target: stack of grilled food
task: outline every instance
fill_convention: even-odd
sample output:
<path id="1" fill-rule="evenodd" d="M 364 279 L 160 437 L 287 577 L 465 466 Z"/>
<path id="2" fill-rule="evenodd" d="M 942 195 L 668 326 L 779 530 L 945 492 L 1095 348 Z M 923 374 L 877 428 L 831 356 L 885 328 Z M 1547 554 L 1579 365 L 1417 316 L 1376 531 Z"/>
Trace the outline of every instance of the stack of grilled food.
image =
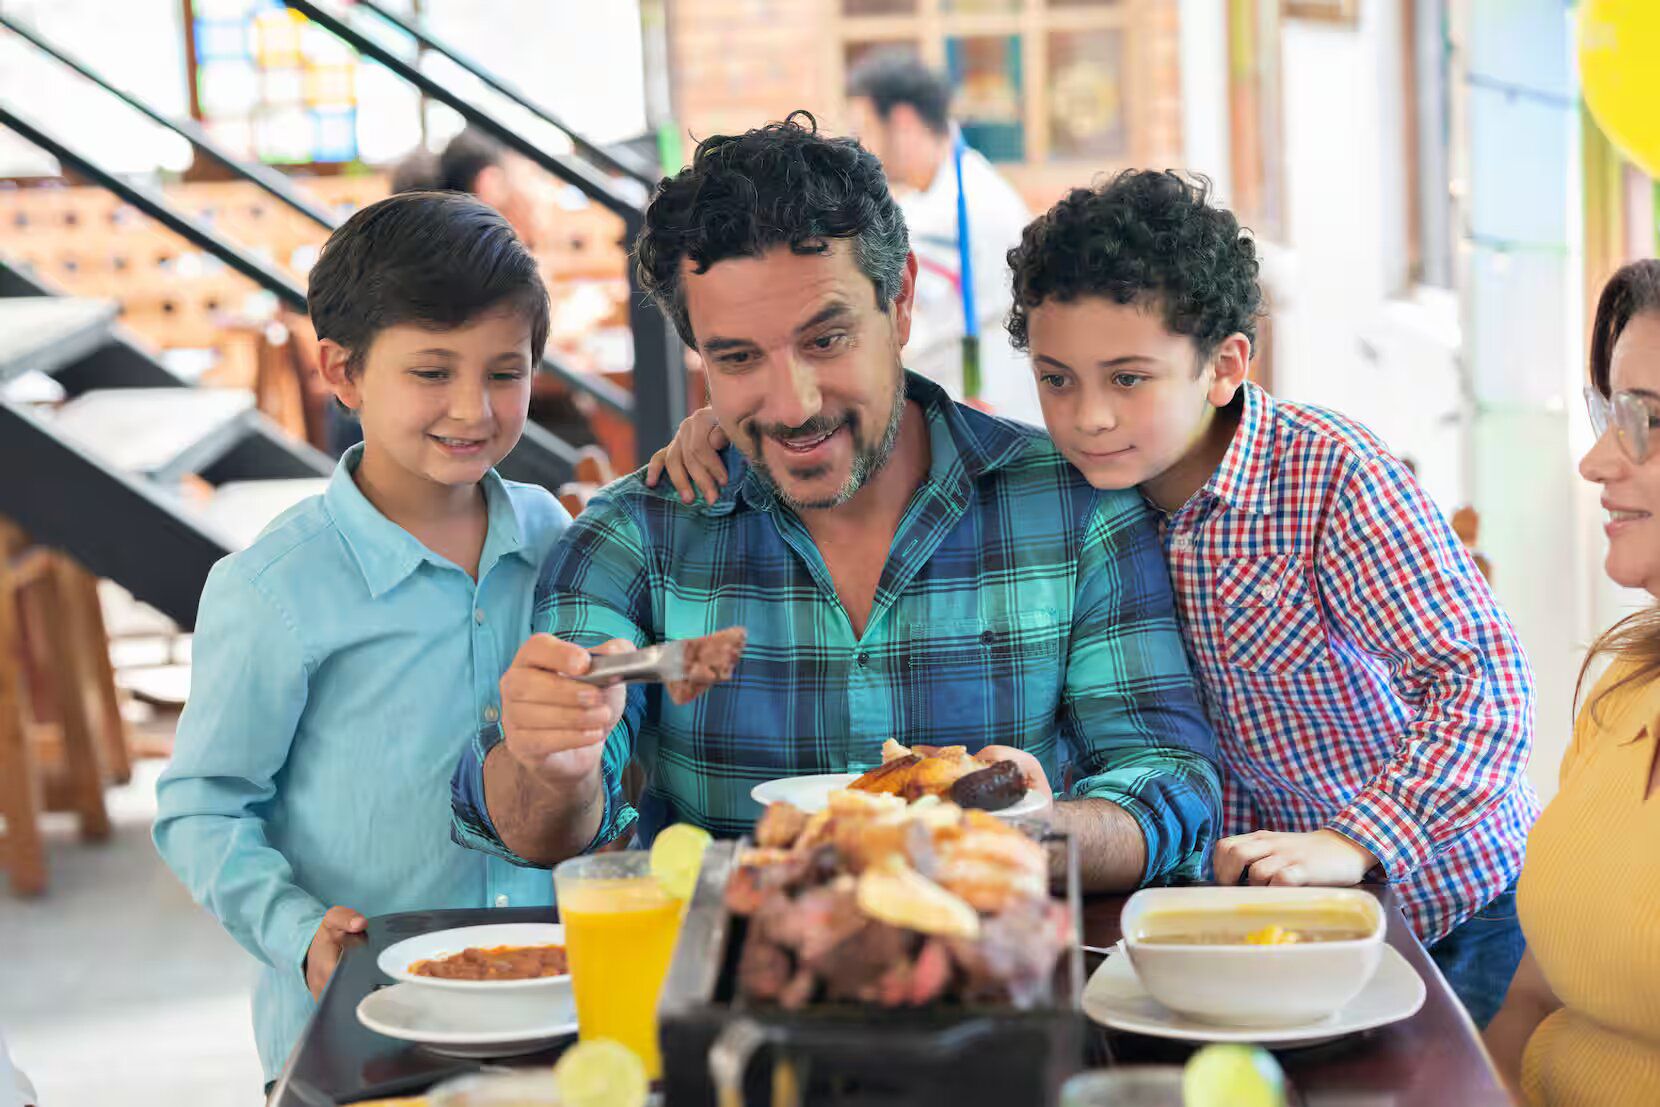
<path id="1" fill-rule="evenodd" d="M 1075 937 L 1066 905 L 1050 897 L 1048 851 L 1023 829 L 986 813 L 943 800 L 914 770 L 926 758 L 916 758 L 908 784 L 891 792 L 852 789 L 833 793 L 825 810 L 809 814 L 782 802 L 769 807 L 756 827 L 755 847 L 744 852 L 726 891 L 727 907 L 748 921 L 738 969 L 738 991 L 745 999 L 795 1009 L 826 1000 L 900 1007 L 945 1003 L 1034 1006 L 1049 1000 L 1057 961 Z M 941 774 L 947 792 L 987 767 L 968 758 L 969 772 Z M 914 784 L 921 799 L 906 799 Z"/>

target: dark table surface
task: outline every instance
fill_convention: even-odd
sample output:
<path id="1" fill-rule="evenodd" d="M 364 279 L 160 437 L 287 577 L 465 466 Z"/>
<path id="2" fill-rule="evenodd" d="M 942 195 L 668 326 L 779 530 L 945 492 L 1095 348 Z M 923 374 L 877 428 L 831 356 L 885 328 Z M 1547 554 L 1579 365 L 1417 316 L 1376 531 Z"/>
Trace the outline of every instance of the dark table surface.
<path id="1" fill-rule="evenodd" d="M 1420 974 L 1428 988 L 1425 1006 L 1410 1019 L 1322 1045 L 1276 1054 L 1307 1107 L 1502 1107 L 1509 1104 L 1473 1025 L 1397 909 L 1390 906 L 1388 940 Z M 432 930 L 489 923 L 552 921 L 557 915 L 549 908 L 410 912 L 371 919 L 364 937 L 352 939 L 276 1090 L 275 1107 L 318 1107 L 398 1094 L 415 1094 L 446 1077 L 476 1068 L 478 1063 L 444 1057 L 370 1031 L 357 1021 L 354 1009 L 366 994 L 391 982 L 375 965 L 379 952 L 396 941 Z M 1095 1029 L 1094 1052 L 1121 1062 L 1181 1062 L 1192 1050 L 1185 1044 Z M 1110 947 L 1121 937 L 1119 921 L 1124 895 L 1085 897 L 1084 941 L 1092 946 Z M 511 1064 L 552 1064 L 564 1044 L 546 1052 L 512 1059 Z M 1085 960 L 1091 971 L 1099 961 L 1093 955 Z M 1388 903 L 1388 890 L 1376 890 Z"/>

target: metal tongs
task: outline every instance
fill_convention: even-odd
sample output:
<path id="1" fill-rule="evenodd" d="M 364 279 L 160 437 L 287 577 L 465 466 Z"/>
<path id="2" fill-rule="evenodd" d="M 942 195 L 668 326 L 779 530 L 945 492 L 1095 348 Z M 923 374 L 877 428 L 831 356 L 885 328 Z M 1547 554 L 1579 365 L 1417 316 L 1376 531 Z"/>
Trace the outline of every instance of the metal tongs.
<path id="1" fill-rule="evenodd" d="M 571 679 L 598 686 L 607 686 L 618 683 L 671 683 L 684 681 L 686 677 L 684 650 L 686 640 L 680 639 L 646 647 L 626 653 L 610 655 L 593 654 L 591 668 L 587 673 Z"/>

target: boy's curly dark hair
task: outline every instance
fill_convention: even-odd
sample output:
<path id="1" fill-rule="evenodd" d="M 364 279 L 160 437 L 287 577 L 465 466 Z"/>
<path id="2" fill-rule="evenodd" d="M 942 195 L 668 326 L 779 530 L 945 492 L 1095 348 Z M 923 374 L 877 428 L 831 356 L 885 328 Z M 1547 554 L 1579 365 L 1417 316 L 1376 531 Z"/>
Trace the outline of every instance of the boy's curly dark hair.
<path id="1" fill-rule="evenodd" d="M 699 274 L 723 259 L 755 256 L 783 244 L 800 253 L 824 252 L 827 238 L 851 239 L 858 268 L 873 281 L 878 308 L 886 311 L 900 291 L 909 246 L 905 223 L 877 159 L 852 139 L 821 136 L 811 113 L 797 110 L 781 121 L 734 136 L 716 135 L 700 141 L 691 166 L 660 182 L 634 246 L 640 282 L 670 317 L 687 346 L 697 346 L 683 298 L 682 261 L 689 258 Z"/>
<path id="2" fill-rule="evenodd" d="M 1022 242 L 1006 255 L 1013 274 L 1014 304 L 1006 325 L 1016 347 L 1028 349 L 1028 310 L 1049 300 L 1070 301 L 1082 296 L 1101 296 L 1122 304 L 1138 303 L 1159 307 L 1170 330 L 1193 338 L 1202 356 L 1207 357 L 1230 335 L 1243 332 L 1255 347 L 1257 318 L 1262 314 L 1262 295 L 1258 282 L 1259 263 L 1253 240 L 1229 211 L 1209 204 L 1210 182 L 1202 177 L 1189 179 L 1172 171 L 1128 170 L 1093 188 L 1076 188 L 1023 230 Z"/>

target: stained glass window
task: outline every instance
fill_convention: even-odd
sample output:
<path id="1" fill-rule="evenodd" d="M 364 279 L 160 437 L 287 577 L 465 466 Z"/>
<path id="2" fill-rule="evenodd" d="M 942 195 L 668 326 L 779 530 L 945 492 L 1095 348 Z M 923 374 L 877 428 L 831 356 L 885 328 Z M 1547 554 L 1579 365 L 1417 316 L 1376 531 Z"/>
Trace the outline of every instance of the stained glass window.
<path id="1" fill-rule="evenodd" d="M 953 37 L 946 39 L 946 69 L 956 94 L 955 111 L 965 141 L 994 162 L 1020 162 L 1026 158 L 1021 43 L 1020 35 Z"/>
<path id="2" fill-rule="evenodd" d="M 356 82 L 359 68 L 354 51 L 277 0 L 192 0 L 196 103 L 203 125 L 234 152 L 269 163 L 290 164 L 346 162 L 358 159 Z"/>

